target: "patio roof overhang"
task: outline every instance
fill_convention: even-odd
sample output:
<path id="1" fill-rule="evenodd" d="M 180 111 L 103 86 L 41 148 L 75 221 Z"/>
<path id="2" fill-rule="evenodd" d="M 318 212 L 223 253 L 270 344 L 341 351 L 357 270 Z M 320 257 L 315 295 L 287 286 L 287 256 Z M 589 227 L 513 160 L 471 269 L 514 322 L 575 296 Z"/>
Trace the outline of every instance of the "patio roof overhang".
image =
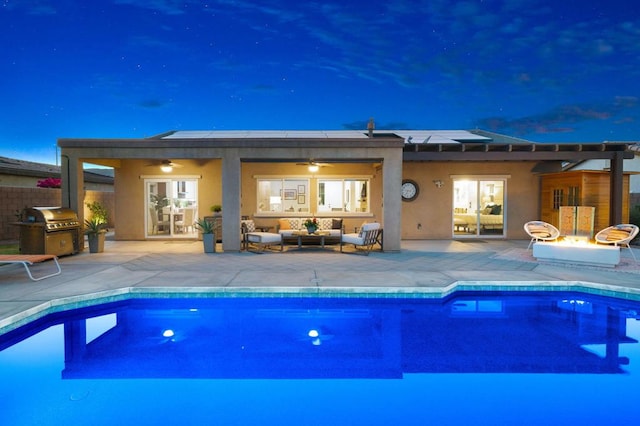
<path id="1" fill-rule="evenodd" d="M 528 143 L 517 139 L 512 143 L 508 141 L 479 142 L 417 143 L 406 143 L 403 149 L 403 162 L 466 161 L 521 161 L 540 162 L 531 169 L 535 173 L 548 171 L 563 162 L 576 162 L 593 159 L 602 159 L 610 161 L 610 193 L 609 216 L 611 224 L 621 223 L 623 215 L 622 207 L 623 191 L 623 159 L 634 159 L 635 154 L 629 147 L 631 143 L 614 142 L 592 143 Z"/>
<path id="2" fill-rule="evenodd" d="M 592 159 L 612 159 L 622 155 L 623 159 L 634 159 L 634 153 L 628 149 L 628 144 L 622 143 L 578 143 L 564 144 L 522 143 L 506 144 L 498 143 L 453 143 L 439 144 L 427 143 L 423 144 L 405 144 L 403 151 L 403 161 L 550 161 L 578 161 Z"/>

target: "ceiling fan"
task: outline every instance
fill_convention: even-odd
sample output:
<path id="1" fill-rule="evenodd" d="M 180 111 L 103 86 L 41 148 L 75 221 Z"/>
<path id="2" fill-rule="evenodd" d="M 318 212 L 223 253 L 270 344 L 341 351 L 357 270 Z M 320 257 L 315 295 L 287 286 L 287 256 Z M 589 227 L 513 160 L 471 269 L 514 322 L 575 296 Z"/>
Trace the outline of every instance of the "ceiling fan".
<path id="1" fill-rule="evenodd" d="M 159 166 L 162 171 L 166 173 L 172 172 L 173 168 L 178 168 L 183 167 L 182 165 L 174 162 L 170 160 L 162 160 L 159 164 L 157 163 L 150 164 L 149 166 L 154 167 Z"/>
<path id="2" fill-rule="evenodd" d="M 328 163 L 324 163 L 315 161 L 312 159 L 308 161 L 296 163 L 296 165 L 306 166 L 310 172 L 314 172 L 318 171 L 320 167 L 332 167 L 332 165 Z"/>

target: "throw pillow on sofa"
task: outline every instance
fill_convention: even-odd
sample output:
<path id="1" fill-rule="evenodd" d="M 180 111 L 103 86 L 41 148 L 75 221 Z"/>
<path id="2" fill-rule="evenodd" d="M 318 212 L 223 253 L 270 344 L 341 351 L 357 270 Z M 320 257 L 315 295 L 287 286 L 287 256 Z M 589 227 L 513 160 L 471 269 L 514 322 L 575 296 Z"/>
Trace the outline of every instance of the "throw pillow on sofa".
<path id="1" fill-rule="evenodd" d="M 292 228 L 288 219 L 280 219 L 279 222 L 279 230 L 289 230 Z"/>
<path id="2" fill-rule="evenodd" d="M 322 230 L 328 230 L 332 229 L 332 221 L 334 221 L 330 218 L 322 218 L 320 219 L 319 220 L 319 229 Z"/>

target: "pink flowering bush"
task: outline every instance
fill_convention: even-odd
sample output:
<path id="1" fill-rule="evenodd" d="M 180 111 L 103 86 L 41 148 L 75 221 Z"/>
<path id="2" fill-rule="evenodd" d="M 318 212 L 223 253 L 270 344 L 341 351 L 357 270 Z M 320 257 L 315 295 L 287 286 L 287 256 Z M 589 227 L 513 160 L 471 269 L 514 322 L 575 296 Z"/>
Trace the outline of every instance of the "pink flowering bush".
<path id="1" fill-rule="evenodd" d="M 60 178 L 56 178 L 48 177 L 48 178 L 40 180 L 37 183 L 37 187 L 46 188 L 60 188 L 61 186 L 61 180 Z"/>

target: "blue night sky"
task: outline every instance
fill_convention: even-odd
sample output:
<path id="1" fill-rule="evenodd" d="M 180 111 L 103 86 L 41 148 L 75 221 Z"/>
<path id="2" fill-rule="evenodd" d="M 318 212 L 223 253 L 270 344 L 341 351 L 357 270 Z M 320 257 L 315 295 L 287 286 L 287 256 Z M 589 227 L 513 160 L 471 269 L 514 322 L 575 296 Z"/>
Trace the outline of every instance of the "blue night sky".
<path id="1" fill-rule="evenodd" d="M 291 0 L 0 0 L 0 33 L 3 47 L 0 59 L 0 156 L 56 164 L 56 139 L 63 137 L 145 137 L 171 130 L 300 129 L 365 129 L 369 117 L 374 117 L 378 129 L 483 129 L 540 142 L 638 141 L 640 132 L 640 18 L 635 0 L 391 0 L 385 1 L 339 0 L 309 1 Z"/>

